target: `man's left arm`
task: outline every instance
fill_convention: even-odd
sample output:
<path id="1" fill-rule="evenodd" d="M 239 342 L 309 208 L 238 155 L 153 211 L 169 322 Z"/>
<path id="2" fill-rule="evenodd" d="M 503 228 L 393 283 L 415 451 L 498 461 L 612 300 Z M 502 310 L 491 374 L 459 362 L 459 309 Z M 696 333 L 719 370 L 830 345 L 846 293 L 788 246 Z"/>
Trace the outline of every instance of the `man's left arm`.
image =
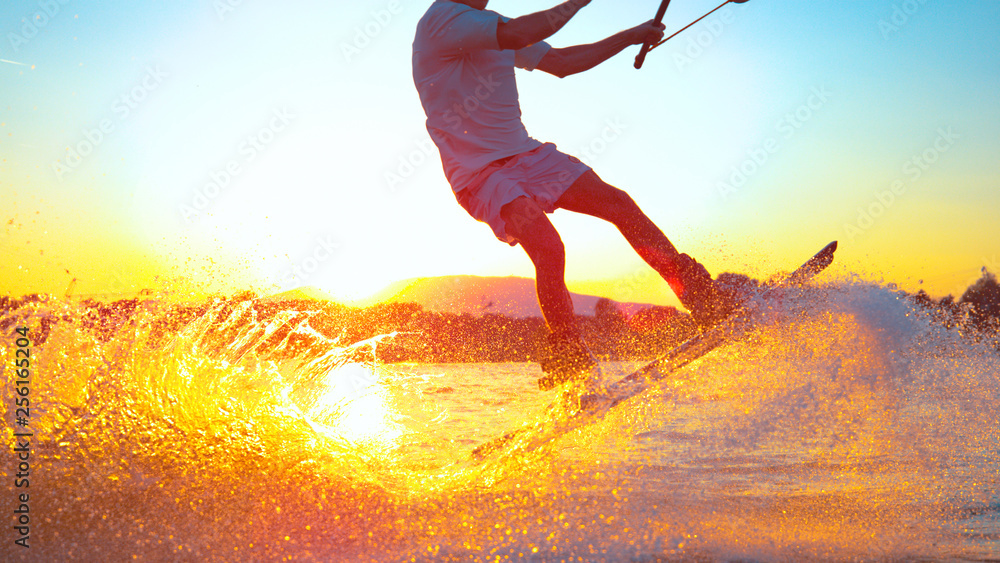
<path id="1" fill-rule="evenodd" d="M 658 42 L 663 36 L 664 26 L 650 21 L 630 29 L 622 31 L 596 43 L 563 48 L 551 48 L 539 62 L 535 68 L 561 78 L 588 70 L 604 62 L 631 45 Z"/>

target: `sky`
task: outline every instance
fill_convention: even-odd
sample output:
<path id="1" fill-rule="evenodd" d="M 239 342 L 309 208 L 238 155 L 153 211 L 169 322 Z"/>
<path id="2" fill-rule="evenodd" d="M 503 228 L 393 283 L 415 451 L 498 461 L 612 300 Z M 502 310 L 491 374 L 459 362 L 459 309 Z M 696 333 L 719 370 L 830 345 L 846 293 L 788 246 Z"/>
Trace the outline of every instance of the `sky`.
<path id="1" fill-rule="evenodd" d="M 456 204 L 428 135 L 409 66 L 414 29 L 429 0 L 105 2 L 12 0 L 0 10 L 0 293 L 107 294 L 150 288 L 179 292 L 256 290 L 267 293 L 311 285 L 344 302 L 362 298 L 399 279 L 455 274 L 533 276 L 524 251 L 499 242 Z M 584 74 L 559 79 L 539 71 L 518 73 L 524 122 L 530 134 L 586 161 L 606 181 L 626 190 L 679 248 L 704 262 L 712 272 L 735 271 L 764 276 L 794 267 L 831 240 L 841 241 L 834 276 L 857 276 L 937 295 L 959 294 L 987 268 L 1000 273 L 1000 4 L 992 0 L 952 3 L 933 0 L 826 2 L 752 0 L 729 5 L 650 53 L 642 70 L 632 68 L 637 46 Z M 566 244 L 569 288 L 624 300 L 675 304 L 667 288 L 607 223 L 562 211 L 551 216 Z M 653 17 L 658 1 L 594 0 L 548 42 L 558 47 L 589 43 Z M 717 0 L 674 0 L 664 21 L 670 33 L 719 5 Z M 551 7 L 552 1 L 494 0 L 488 8 L 512 17 Z"/>

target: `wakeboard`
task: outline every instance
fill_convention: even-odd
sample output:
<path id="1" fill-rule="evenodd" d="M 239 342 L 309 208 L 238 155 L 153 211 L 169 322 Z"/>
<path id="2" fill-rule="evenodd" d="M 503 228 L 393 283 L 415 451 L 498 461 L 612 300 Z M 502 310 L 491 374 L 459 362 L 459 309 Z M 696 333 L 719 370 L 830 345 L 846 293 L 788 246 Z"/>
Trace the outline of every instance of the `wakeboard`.
<path id="1" fill-rule="evenodd" d="M 608 411 L 651 388 L 677 371 L 723 344 L 737 342 L 750 334 L 760 313 L 768 307 L 783 290 L 806 283 L 832 263 L 838 243 L 834 240 L 801 266 L 785 277 L 767 286 L 746 301 L 723 321 L 699 333 L 658 358 L 642 366 L 630 374 L 607 386 L 604 393 L 581 396 L 576 404 L 560 409 L 551 409 L 559 414 L 549 419 L 531 423 L 482 444 L 474 449 L 472 455 L 475 461 L 497 454 L 530 451 L 573 429 L 592 423 L 602 418 Z"/>

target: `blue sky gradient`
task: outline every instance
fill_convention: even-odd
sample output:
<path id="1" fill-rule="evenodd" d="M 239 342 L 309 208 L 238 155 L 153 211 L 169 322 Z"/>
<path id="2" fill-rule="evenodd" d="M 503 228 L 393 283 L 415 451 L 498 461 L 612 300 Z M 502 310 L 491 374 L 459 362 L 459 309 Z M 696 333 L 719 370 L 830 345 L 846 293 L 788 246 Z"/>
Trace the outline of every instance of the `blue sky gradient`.
<path id="1" fill-rule="evenodd" d="M 409 68 L 413 30 L 429 1 L 238 3 L 208 1 L 66 3 L 6 1 L 0 11 L 0 175 L 4 293 L 61 292 L 75 276 L 81 292 L 134 289 L 182 278 L 219 288 L 317 286 L 342 299 L 360 298 L 397 279 L 444 274 L 532 275 L 522 251 L 499 243 L 456 205 L 429 143 Z M 764 275 L 798 262 L 830 240 L 841 239 L 840 274 L 857 273 L 940 295 L 955 292 L 974 281 L 983 265 L 1000 271 L 1000 171 L 1000 3 L 984 0 L 953 4 L 933 0 L 804 3 L 787 0 L 755 0 L 726 7 L 650 54 L 641 72 L 631 68 L 636 47 L 587 73 L 561 80 L 539 72 L 518 74 L 524 119 L 530 134 L 588 160 L 604 179 L 628 191 L 681 249 L 702 258 L 713 271 L 734 270 Z M 631 252 L 611 226 L 559 212 L 553 218 L 568 244 L 568 279 L 620 299 L 673 302 L 668 290 Z M 658 2 L 596 0 L 551 41 L 556 47 L 591 42 L 652 17 Z M 671 32 L 717 6 L 717 1 L 676 0 L 664 20 Z M 550 2 L 494 0 L 489 8 L 513 17 L 548 7 Z M 75 168 L 53 166 L 98 137 L 103 124 L 107 129 Z M 216 196 L 205 195 L 208 183 L 229 176 Z M 733 173 L 752 171 L 735 187 Z M 912 160 L 932 156 L 925 170 Z"/>

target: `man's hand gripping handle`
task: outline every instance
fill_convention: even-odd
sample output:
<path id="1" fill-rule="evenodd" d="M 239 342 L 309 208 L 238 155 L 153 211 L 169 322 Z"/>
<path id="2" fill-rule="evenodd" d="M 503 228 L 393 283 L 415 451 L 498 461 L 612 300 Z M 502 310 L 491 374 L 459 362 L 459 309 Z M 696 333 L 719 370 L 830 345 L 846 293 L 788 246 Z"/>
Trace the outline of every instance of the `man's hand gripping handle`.
<path id="1" fill-rule="evenodd" d="M 634 65 L 636 69 L 640 69 L 649 50 L 652 44 L 648 43 L 644 43 L 639 54 L 637 55 Z M 671 0 L 662 0 L 655 17 L 654 22 L 656 25 L 660 25 L 664 16 L 670 1 Z"/>

